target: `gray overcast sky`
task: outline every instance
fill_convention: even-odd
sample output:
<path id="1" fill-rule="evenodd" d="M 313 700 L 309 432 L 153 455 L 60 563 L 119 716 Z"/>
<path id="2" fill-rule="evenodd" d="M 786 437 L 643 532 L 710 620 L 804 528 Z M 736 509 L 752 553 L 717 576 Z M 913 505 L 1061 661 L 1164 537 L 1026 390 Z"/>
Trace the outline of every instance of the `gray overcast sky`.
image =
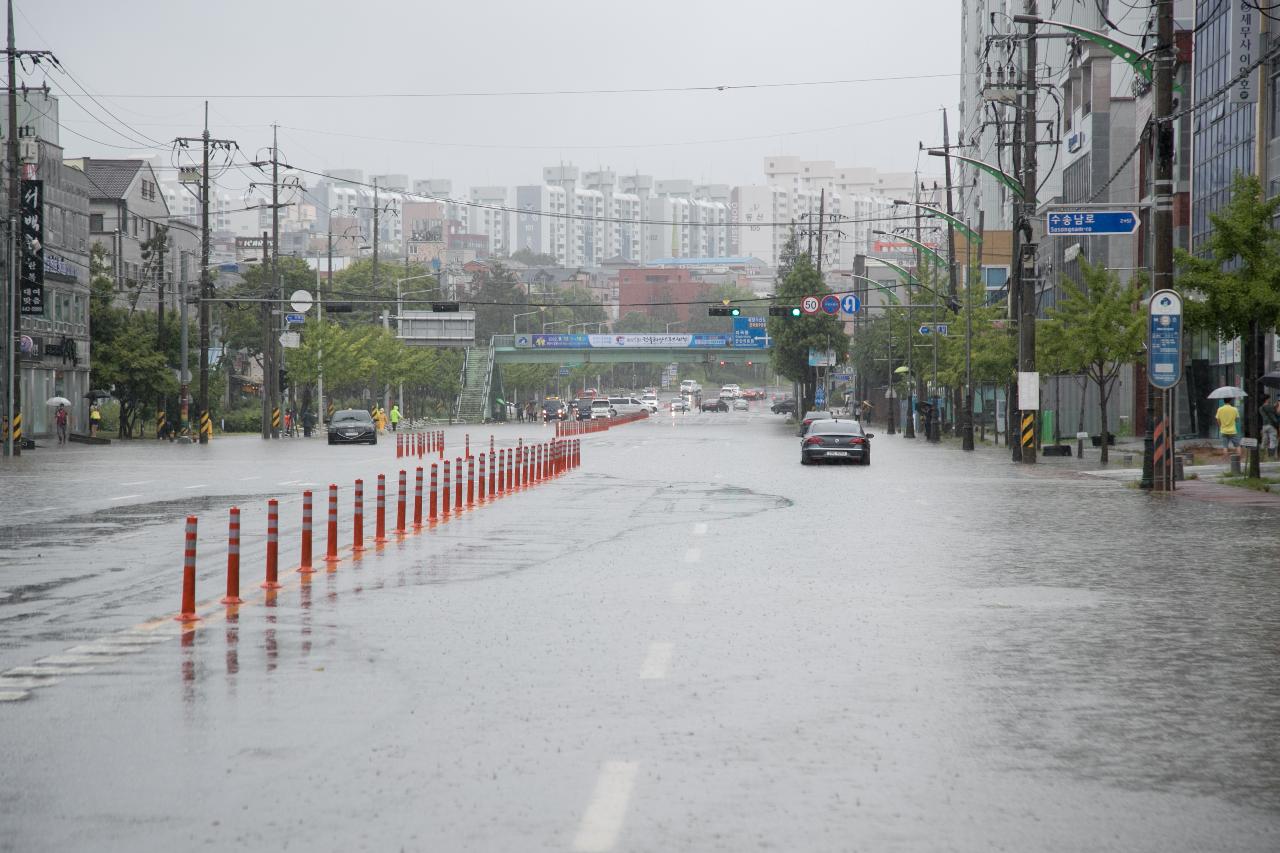
<path id="1" fill-rule="evenodd" d="M 310 169 L 362 168 L 367 172 L 453 178 L 456 193 L 472 185 L 536 183 L 544 166 L 558 163 L 734 184 L 763 182 L 762 157 L 782 153 L 886 170 L 912 170 L 917 164 L 917 141 L 941 142 L 941 107 L 955 108 L 959 92 L 960 12 L 958 0 L 844 0 L 649 0 L 627 3 L 574 0 L 489 0 L 443 3 L 330 0 L 129 0 L 124 4 L 79 0 L 17 0 L 18 47 L 52 49 L 70 73 L 103 104 L 94 105 L 65 74 L 50 72 L 47 78 L 62 97 L 63 127 L 102 141 L 137 147 L 100 123 L 121 127 L 103 108 L 155 141 L 200 133 L 203 97 L 209 96 L 212 135 L 236 139 L 250 158 L 270 144 L 270 123 L 280 123 L 280 149 L 290 161 Z M 670 87 L 896 77 L 905 75 L 947 75 L 924 79 L 714 92 L 406 97 L 388 95 Z M 149 152 L 90 143 L 63 130 L 67 155 L 147 156 Z M 37 85 L 46 79 L 43 67 L 23 81 Z M 921 169 L 936 175 L 936 162 L 923 157 Z"/>

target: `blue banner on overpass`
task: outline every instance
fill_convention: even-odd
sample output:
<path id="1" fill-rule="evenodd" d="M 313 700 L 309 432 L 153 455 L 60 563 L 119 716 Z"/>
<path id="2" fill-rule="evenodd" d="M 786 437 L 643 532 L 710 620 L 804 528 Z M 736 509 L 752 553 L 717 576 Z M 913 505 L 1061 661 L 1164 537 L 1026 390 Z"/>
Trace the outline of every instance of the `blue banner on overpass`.
<path id="1" fill-rule="evenodd" d="M 591 334 L 519 334 L 514 337 L 514 345 L 518 348 L 547 349 L 614 349 L 623 348 L 642 349 L 663 348 L 719 349 L 734 348 L 761 349 L 768 348 L 772 341 L 760 328 L 758 336 L 753 328 L 752 333 L 739 336 L 737 331 L 733 334 L 619 334 L 611 335 Z M 749 320 L 757 318 L 737 318 L 741 320 Z"/>

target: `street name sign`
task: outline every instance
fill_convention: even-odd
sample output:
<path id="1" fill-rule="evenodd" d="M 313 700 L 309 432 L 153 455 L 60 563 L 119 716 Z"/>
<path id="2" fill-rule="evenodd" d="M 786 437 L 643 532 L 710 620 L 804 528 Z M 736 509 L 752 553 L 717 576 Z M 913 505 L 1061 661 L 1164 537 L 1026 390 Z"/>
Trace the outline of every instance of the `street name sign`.
<path id="1" fill-rule="evenodd" d="M 1149 301 L 1148 377 L 1151 385 L 1159 389 L 1168 389 L 1177 385 L 1182 375 L 1182 297 L 1175 291 L 1166 289 L 1153 293 Z"/>
<path id="2" fill-rule="evenodd" d="M 924 335 L 930 335 L 934 333 L 935 325 L 937 330 L 937 334 L 941 336 L 949 336 L 949 324 L 943 323 L 937 324 L 922 324 L 918 330 L 919 334 Z"/>
<path id="3" fill-rule="evenodd" d="M 820 407 L 824 405 L 826 400 L 825 388 L 823 386 L 819 386 L 816 390 L 815 395 L 815 406 Z"/>
<path id="4" fill-rule="evenodd" d="M 289 313 L 285 315 L 285 323 L 294 324 L 300 324 L 305 322 L 305 316 L 301 313 Z"/>
<path id="5" fill-rule="evenodd" d="M 1122 235 L 1134 233 L 1141 221 L 1135 211 L 1052 211 L 1047 214 L 1048 235 Z"/>

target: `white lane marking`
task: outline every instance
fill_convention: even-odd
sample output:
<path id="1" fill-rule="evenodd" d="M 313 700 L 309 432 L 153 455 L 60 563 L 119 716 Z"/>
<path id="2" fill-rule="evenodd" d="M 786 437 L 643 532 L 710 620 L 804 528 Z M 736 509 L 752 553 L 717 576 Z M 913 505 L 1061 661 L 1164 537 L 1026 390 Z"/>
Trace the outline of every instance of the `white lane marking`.
<path id="1" fill-rule="evenodd" d="M 94 670 L 94 666 L 20 666 L 9 669 L 3 673 L 3 677 L 20 676 L 40 678 L 45 678 L 57 675 L 70 675 L 85 674 Z"/>
<path id="2" fill-rule="evenodd" d="M 152 480 L 141 480 L 139 481 L 121 482 L 120 485 L 125 486 L 133 486 L 145 484 L 152 482 Z"/>
<path id="3" fill-rule="evenodd" d="M 637 762 L 610 761 L 603 763 L 592 798 L 573 843 L 573 850 L 585 853 L 600 853 L 614 849 L 625 816 L 639 766 Z"/>
<path id="4" fill-rule="evenodd" d="M 0 677 L 0 689 L 33 689 L 56 684 L 60 680 L 53 678 L 12 676 L 5 677 Z"/>
<path id="5" fill-rule="evenodd" d="M 279 481 L 276 485 L 294 485 L 298 484 L 302 482 L 301 480 L 295 480 Z"/>
<path id="6" fill-rule="evenodd" d="M 40 508 L 35 508 L 21 511 L 15 514 L 17 515 L 25 515 L 49 511 L 57 508 L 55 507 L 44 507 Z"/>
<path id="7" fill-rule="evenodd" d="M 708 524 L 704 522 L 699 522 L 694 525 L 693 532 L 694 535 L 705 535 L 708 530 Z"/>
<path id="8" fill-rule="evenodd" d="M 30 695 L 30 691 L 0 691 L 0 702 L 10 702 L 19 701 L 27 699 Z"/>
<path id="9" fill-rule="evenodd" d="M 262 478 L 259 476 L 249 476 L 245 477 L 239 478 L 239 481 L 243 482 L 257 480 Z"/>
<path id="10" fill-rule="evenodd" d="M 184 489 L 189 490 L 204 488 L 208 486 L 208 484 L 194 484 L 183 487 Z"/>
<path id="11" fill-rule="evenodd" d="M 673 644 L 669 642 L 654 642 L 651 643 L 640 673 L 640 678 L 644 680 L 653 680 L 666 678 L 673 652 Z"/>
<path id="12" fill-rule="evenodd" d="M 686 604 L 689 602 L 691 593 L 691 584 L 687 581 L 677 581 L 672 584 L 671 592 L 671 596 L 674 602 L 678 604 Z"/>
<path id="13" fill-rule="evenodd" d="M 109 663 L 117 660 L 119 658 L 102 655 L 79 655 L 64 654 L 48 656 L 34 662 L 39 665 L 75 665 Z"/>
<path id="14" fill-rule="evenodd" d="M 94 643 L 75 646 L 65 650 L 65 654 L 90 655 L 108 655 L 140 652 L 146 650 L 147 646 L 143 644 L 132 646 L 121 644 L 103 644 Z"/>
<path id="15" fill-rule="evenodd" d="M 141 494 L 127 494 L 129 495 L 115 496 L 108 499 L 114 501 L 118 501 L 141 497 Z"/>
<path id="16" fill-rule="evenodd" d="M 701 548 L 691 547 L 685 552 L 684 561 L 687 563 L 695 563 L 700 561 L 702 554 Z"/>

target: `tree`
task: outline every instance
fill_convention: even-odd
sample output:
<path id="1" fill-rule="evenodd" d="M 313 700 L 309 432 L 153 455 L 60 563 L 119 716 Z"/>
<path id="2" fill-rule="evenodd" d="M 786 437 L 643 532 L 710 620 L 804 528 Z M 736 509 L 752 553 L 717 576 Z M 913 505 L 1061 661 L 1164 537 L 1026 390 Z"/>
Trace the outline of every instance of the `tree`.
<path id="1" fill-rule="evenodd" d="M 1137 276 L 1127 285 L 1122 285 L 1117 274 L 1101 266 L 1094 266 L 1082 261 L 1083 290 L 1065 278 L 1062 283 L 1066 295 L 1056 308 L 1049 310 L 1049 320 L 1041 325 L 1038 335 L 1044 338 L 1043 351 L 1052 354 L 1053 360 L 1063 371 L 1084 373 L 1098 387 L 1101 422 L 1101 462 L 1108 462 L 1108 425 L 1107 406 L 1121 368 L 1132 361 L 1141 350 L 1145 333 L 1145 315 L 1133 308 L 1142 300 L 1145 281 Z"/>
<path id="2" fill-rule="evenodd" d="M 554 256 L 540 253 L 536 253 L 527 248 L 521 248 L 510 254 L 510 259 L 530 267 L 543 266 L 548 266 L 552 267 L 560 265 Z"/>
<path id="3" fill-rule="evenodd" d="M 477 272 L 473 275 L 471 290 L 476 316 L 476 329 L 475 338 L 478 345 L 487 345 L 494 334 L 510 334 L 515 313 L 522 313 L 528 303 L 523 286 L 513 271 L 500 263 L 495 263 L 490 267 Z M 542 321 L 537 316 L 529 319 Z M 536 331 L 542 331 L 539 325 Z"/>
<path id="4" fill-rule="evenodd" d="M 1258 176 L 1237 174 L 1228 206 L 1209 216 L 1213 227 L 1207 245 L 1208 257 L 1197 257 L 1179 249 L 1176 256 L 1183 288 L 1191 292 L 1184 306 L 1189 328 L 1214 332 L 1221 339 L 1242 338 L 1243 374 L 1242 385 L 1253 401 L 1260 400 L 1263 390 L 1259 381 L 1264 366 L 1263 333 L 1280 325 L 1280 233 L 1274 225 L 1280 206 L 1280 197 L 1266 199 Z M 1261 431 L 1260 414 L 1255 405 L 1249 405 L 1244 412 L 1245 436 L 1257 438 Z M 1260 477 L 1259 450 L 1254 446 L 1249 452 L 1248 477 Z"/>
<path id="5" fill-rule="evenodd" d="M 847 355 L 849 340 L 839 319 L 835 315 L 815 314 L 798 318 L 784 317 L 770 317 L 767 324 L 768 333 L 775 340 L 771 356 L 775 372 L 802 385 L 799 400 L 805 408 L 811 408 L 815 390 L 815 370 L 808 365 L 809 349 L 821 351 L 833 350 L 839 362 Z M 779 270 L 786 269 L 785 277 L 780 279 L 777 294 L 779 304 L 798 305 L 805 296 L 822 296 L 829 292 L 819 273 L 806 256 L 794 254 L 787 258 L 784 252 L 784 261 Z M 787 244 L 794 246 L 794 234 Z"/>

